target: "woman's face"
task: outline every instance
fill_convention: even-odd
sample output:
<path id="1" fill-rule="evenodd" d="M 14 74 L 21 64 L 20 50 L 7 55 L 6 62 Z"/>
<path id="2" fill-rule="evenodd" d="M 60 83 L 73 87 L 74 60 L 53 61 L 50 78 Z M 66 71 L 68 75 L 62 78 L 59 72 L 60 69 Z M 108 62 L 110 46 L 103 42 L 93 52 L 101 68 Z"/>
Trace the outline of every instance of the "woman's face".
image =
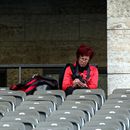
<path id="1" fill-rule="evenodd" d="M 81 67 L 85 67 L 88 63 L 90 58 L 89 56 L 80 56 L 78 62 Z"/>

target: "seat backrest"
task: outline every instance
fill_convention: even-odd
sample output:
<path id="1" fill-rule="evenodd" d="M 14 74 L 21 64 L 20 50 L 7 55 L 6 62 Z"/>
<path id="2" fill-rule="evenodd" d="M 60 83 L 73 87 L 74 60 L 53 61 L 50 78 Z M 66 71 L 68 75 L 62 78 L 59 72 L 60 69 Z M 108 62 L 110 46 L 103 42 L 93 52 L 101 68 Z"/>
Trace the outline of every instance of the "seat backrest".
<path id="1" fill-rule="evenodd" d="M 21 91 L 14 91 L 10 90 L 6 90 L 4 91 L 0 91 L 0 95 L 7 96 L 12 96 L 16 98 L 16 106 L 17 106 L 23 101 L 24 101 L 26 94 L 25 92 Z"/>
<path id="2" fill-rule="evenodd" d="M 67 100 L 77 100 L 75 101 L 79 100 L 82 101 L 86 100 L 87 101 L 93 101 L 94 102 L 96 107 L 96 111 L 100 109 L 101 105 L 99 99 L 96 95 L 81 95 L 77 94 L 73 95 L 72 93 L 72 95 L 68 95 L 66 99 Z"/>
<path id="3" fill-rule="evenodd" d="M 10 103 L 12 107 L 12 111 L 14 111 L 16 107 L 16 98 L 12 96 L 1 96 L 0 94 L 0 102 L 9 102 Z"/>
<path id="4" fill-rule="evenodd" d="M 72 110 L 67 109 L 65 110 L 61 109 L 59 110 L 58 110 L 52 113 L 52 116 L 63 115 L 70 115 L 74 116 L 75 114 L 76 112 L 76 114 L 79 118 L 79 121 L 81 119 L 82 123 L 81 121 L 82 125 L 82 126 L 86 123 L 87 119 L 86 115 L 85 114 L 82 110 L 74 110 L 70 109 Z"/>
<path id="5" fill-rule="evenodd" d="M 110 99 L 114 100 L 113 99 L 126 100 L 130 99 L 130 94 L 124 94 L 120 93 L 116 93 L 114 94 L 110 94 L 108 97 L 109 101 Z"/>
<path id="6" fill-rule="evenodd" d="M 24 106 L 29 105 L 40 105 L 47 106 L 52 113 L 54 110 L 54 106 L 52 102 L 50 101 L 25 101 L 20 104 L 22 105 L 26 105 Z"/>
<path id="7" fill-rule="evenodd" d="M 35 90 L 34 95 L 51 95 L 56 96 L 58 104 L 58 106 L 62 104 L 64 102 L 66 95 L 65 97 L 65 92 L 62 90 L 48 90 L 44 91 L 36 91 Z"/>
<path id="8" fill-rule="evenodd" d="M 86 100 L 82 101 L 78 100 L 80 101 L 72 100 L 65 100 L 62 105 L 69 105 L 67 104 L 71 105 L 69 104 L 74 105 L 76 105 L 87 106 L 85 105 L 89 106 L 87 105 L 91 106 L 93 113 L 92 113 L 94 116 L 96 109 L 96 107 L 94 102 L 89 100 L 88 102 L 87 100 L 85 101 Z"/>
<path id="9" fill-rule="evenodd" d="M 6 106 L 9 112 L 10 111 L 12 110 L 12 105 L 8 102 L 4 101 L 2 101 L 1 100 L 0 105 Z"/>
<path id="10" fill-rule="evenodd" d="M 67 130 L 74 130 L 74 128 L 72 124 L 73 123 L 71 123 L 67 121 L 61 122 L 62 121 L 55 122 L 57 121 L 50 121 L 52 122 L 46 121 L 48 122 L 39 122 L 39 124 L 35 127 L 38 128 L 43 128 L 44 126 L 44 128 L 48 127 L 53 128 L 51 127 L 57 128 L 61 127 L 65 128 L 65 127 L 69 129 Z"/>
<path id="11" fill-rule="evenodd" d="M 73 92 L 73 94 L 76 94 L 85 95 L 83 94 L 88 95 L 86 94 L 97 95 L 99 98 L 102 106 L 105 102 L 106 98 L 105 93 L 103 89 L 75 89 Z"/>
<path id="12" fill-rule="evenodd" d="M 85 127 L 81 130 L 118 130 L 120 129 L 116 128 L 113 126 L 107 127 L 109 126 L 91 126 L 89 127 Z"/>
<path id="13" fill-rule="evenodd" d="M 57 108 L 57 98 L 55 96 L 49 95 L 43 95 L 45 96 L 39 95 L 28 95 L 27 97 L 26 95 L 25 101 L 51 101 L 53 103 L 55 111 Z"/>
<path id="14" fill-rule="evenodd" d="M 3 122 L 5 121 L 2 122 L 1 120 L 0 124 L 0 130 L 1 130 L 1 128 L 12 128 L 10 129 L 14 128 L 18 128 L 18 130 L 25 130 L 25 125 L 23 123 L 19 122 Z"/>
<path id="15" fill-rule="evenodd" d="M 40 105 L 36 105 L 30 104 L 32 105 L 28 105 L 24 106 L 26 105 L 21 105 L 16 108 L 16 110 L 24 111 L 25 110 L 33 110 L 37 111 L 40 115 L 40 121 L 45 121 L 46 118 L 50 115 L 50 111 L 47 106 Z"/>
<path id="16" fill-rule="evenodd" d="M 88 104 L 81 105 L 75 104 L 77 105 L 69 104 L 64 104 L 60 106 L 59 105 L 58 111 L 61 110 L 74 110 L 72 111 L 76 110 L 80 110 L 84 112 L 86 117 L 86 120 L 84 121 L 90 121 L 91 118 L 94 114 L 92 107 Z"/>
<path id="17" fill-rule="evenodd" d="M 88 122 L 87 122 L 84 127 L 93 127 L 91 126 L 96 127 L 100 126 L 98 127 L 102 126 L 106 126 L 110 128 L 111 126 L 117 128 L 119 129 L 117 130 L 122 130 L 122 126 L 121 125 L 118 121 L 114 121 L 113 119 L 113 121 L 109 120 L 101 120 L 103 121 L 99 120 L 95 121 L 96 120 Z"/>
<path id="18" fill-rule="evenodd" d="M 25 126 L 25 130 L 31 130 L 36 127 L 37 123 L 38 125 L 38 120 L 36 120 L 36 118 L 32 116 L 5 116 L 0 120 L 6 122 L 11 122 L 9 121 L 14 122 L 20 122 L 24 124 Z"/>
<path id="19" fill-rule="evenodd" d="M 130 89 L 128 88 L 121 88 L 123 89 L 119 88 L 117 88 L 113 90 L 112 94 L 117 94 L 119 93 L 124 94 L 130 94 Z"/>
<path id="20" fill-rule="evenodd" d="M 0 128 L 0 130 L 20 130 L 17 128 L 2 128 L 4 127 Z"/>
<path id="21" fill-rule="evenodd" d="M 5 116 L 15 116 L 19 117 L 23 116 L 27 117 L 25 116 L 31 116 L 38 120 L 39 122 L 40 120 L 40 114 L 35 110 L 31 110 L 33 109 L 29 110 L 23 109 L 21 110 L 12 111 L 5 113 L 4 117 Z"/>
<path id="22" fill-rule="evenodd" d="M 99 120 L 104 121 L 104 120 L 117 121 L 122 125 L 123 130 L 130 128 L 129 127 L 129 122 L 126 116 L 125 115 L 117 114 L 111 115 L 113 114 L 109 115 L 111 114 L 102 114 L 98 115 L 97 113 L 97 115 L 95 114 L 94 118 L 91 119 L 91 121 L 95 121 Z"/>
<path id="23" fill-rule="evenodd" d="M 44 128 L 36 128 L 32 130 L 68 130 L 68 128 L 64 127 L 56 127 L 58 128 L 52 127 L 48 127 Z"/>
<path id="24" fill-rule="evenodd" d="M 82 119 L 80 118 L 78 117 L 80 116 L 67 114 L 62 115 L 58 114 L 60 115 L 51 115 L 45 120 L 48 121 L 64 121 L 62 122 L 67 121 L 68 121 L 72 123 L 74 128 L 74 130 L 80 130 L 80 129 L 82 126 Z"/>

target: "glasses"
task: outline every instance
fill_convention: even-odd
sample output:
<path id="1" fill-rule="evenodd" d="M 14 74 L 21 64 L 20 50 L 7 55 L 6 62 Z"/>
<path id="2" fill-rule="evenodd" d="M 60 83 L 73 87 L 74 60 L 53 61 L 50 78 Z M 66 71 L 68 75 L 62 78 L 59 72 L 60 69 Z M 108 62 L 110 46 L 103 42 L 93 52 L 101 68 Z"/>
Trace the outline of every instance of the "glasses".
<path id="1" fill-rule="evenodd" d="M 82 56 L 84 57 L 79 57 L 79 61 L 80 60 L 85 62 L 89 60 L 89 56 L 84 56 L 86 57 Z"/>

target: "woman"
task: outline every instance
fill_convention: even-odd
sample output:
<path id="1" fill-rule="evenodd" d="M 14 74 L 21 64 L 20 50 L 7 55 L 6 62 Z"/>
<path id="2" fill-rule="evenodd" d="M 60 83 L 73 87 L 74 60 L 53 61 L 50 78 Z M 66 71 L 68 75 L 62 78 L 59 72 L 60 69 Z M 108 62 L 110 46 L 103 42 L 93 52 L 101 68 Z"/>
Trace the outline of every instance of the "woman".
<path id="1" fill-rule="evenodd" d="M 98 86 L 98 71 L 97 67 L 94 66 L 89 64 L 89 62 L 93 57 L 94 54 L 93 49 L 85 45 L 79 45 L 81 46 L 77 49 L 76 56 L 77 60 L 76 61 L 73 65 L 75 69 L 74 71 L 77 71 L 74 73 L 77 73 L 75 77 L 74 74 L 70 66 L 67 67 L 65 71 L 62 84 L 62 88 L 66 93 L 67 95 L 72 94 L 73 90 L 81 88 L 92 89 L 96 89 Z"/>

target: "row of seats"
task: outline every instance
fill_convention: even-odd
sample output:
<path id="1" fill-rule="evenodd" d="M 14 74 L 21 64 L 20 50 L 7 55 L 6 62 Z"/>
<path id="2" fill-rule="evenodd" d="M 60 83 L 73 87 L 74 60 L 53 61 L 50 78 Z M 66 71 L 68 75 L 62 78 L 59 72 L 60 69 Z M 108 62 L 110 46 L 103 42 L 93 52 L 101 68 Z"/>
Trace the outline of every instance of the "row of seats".
<path id="1" fill-rule="evenodd" d="M 103 90 L 99 89 L 95 90 L 75 90 L 73 94 L 66 97 L 64 91 L 60 90 L 34 91 L 36 92 L 32 95 L 28 95 L 28 97 L 23 91 L 19 91 L 3 90 L 1 87 L 0 94 L 0 114 L 1 112 L 0 128 L 4 127 L 4 129 L 8 128 L 13 129 L 11 128 L 15 126 L 20 130 L 26 130 L 49 129 L 61 129 L 78 130 L 80 130 L 84 126 L 86 122 L 90 121 L 90 120 L 101 107 L 104 103 L 106 99 L 105 100 L 105 95 Z M 16 126 L 18 125 L 19 127 Z M 48 126 L 49 128 L 46 127 Z M 62 127 L 65 126 L 64 128 Z"/>
<path id="2" fill-rule="evenodd" d="M 78 89 L 73 92 L 72 95 L 68 95 L 67 98 L 63 90 L 48 90 L 44 91 L 38 90 L 32 95 L 27 95 L 22 91 L 0 90 L 0 91 L 0 130 L 12 130 L 13 128 L 17 130 L 109 130 L 130 130 L 130 126 L 129 121 L 130 117 L 129 110 L 129 93 L 128 89 L 122 89 L 114 90 L 112 94 L 108 96 L 108 99 L 106 99 L 106 95 L 102 89 Z"/>
<path id="3" fill-rule="evenodd" d="M 81 130 L 98 130 L 96 129 L 103 130 L 130 130 L 130 89 L 115 89 L 112 94 L 109 95 L 105 103 L 103 104 L 101 109 L 95 114 L 94 118 L 92 118 L 90 122 L 86 123 L 83 129 Z"/>

